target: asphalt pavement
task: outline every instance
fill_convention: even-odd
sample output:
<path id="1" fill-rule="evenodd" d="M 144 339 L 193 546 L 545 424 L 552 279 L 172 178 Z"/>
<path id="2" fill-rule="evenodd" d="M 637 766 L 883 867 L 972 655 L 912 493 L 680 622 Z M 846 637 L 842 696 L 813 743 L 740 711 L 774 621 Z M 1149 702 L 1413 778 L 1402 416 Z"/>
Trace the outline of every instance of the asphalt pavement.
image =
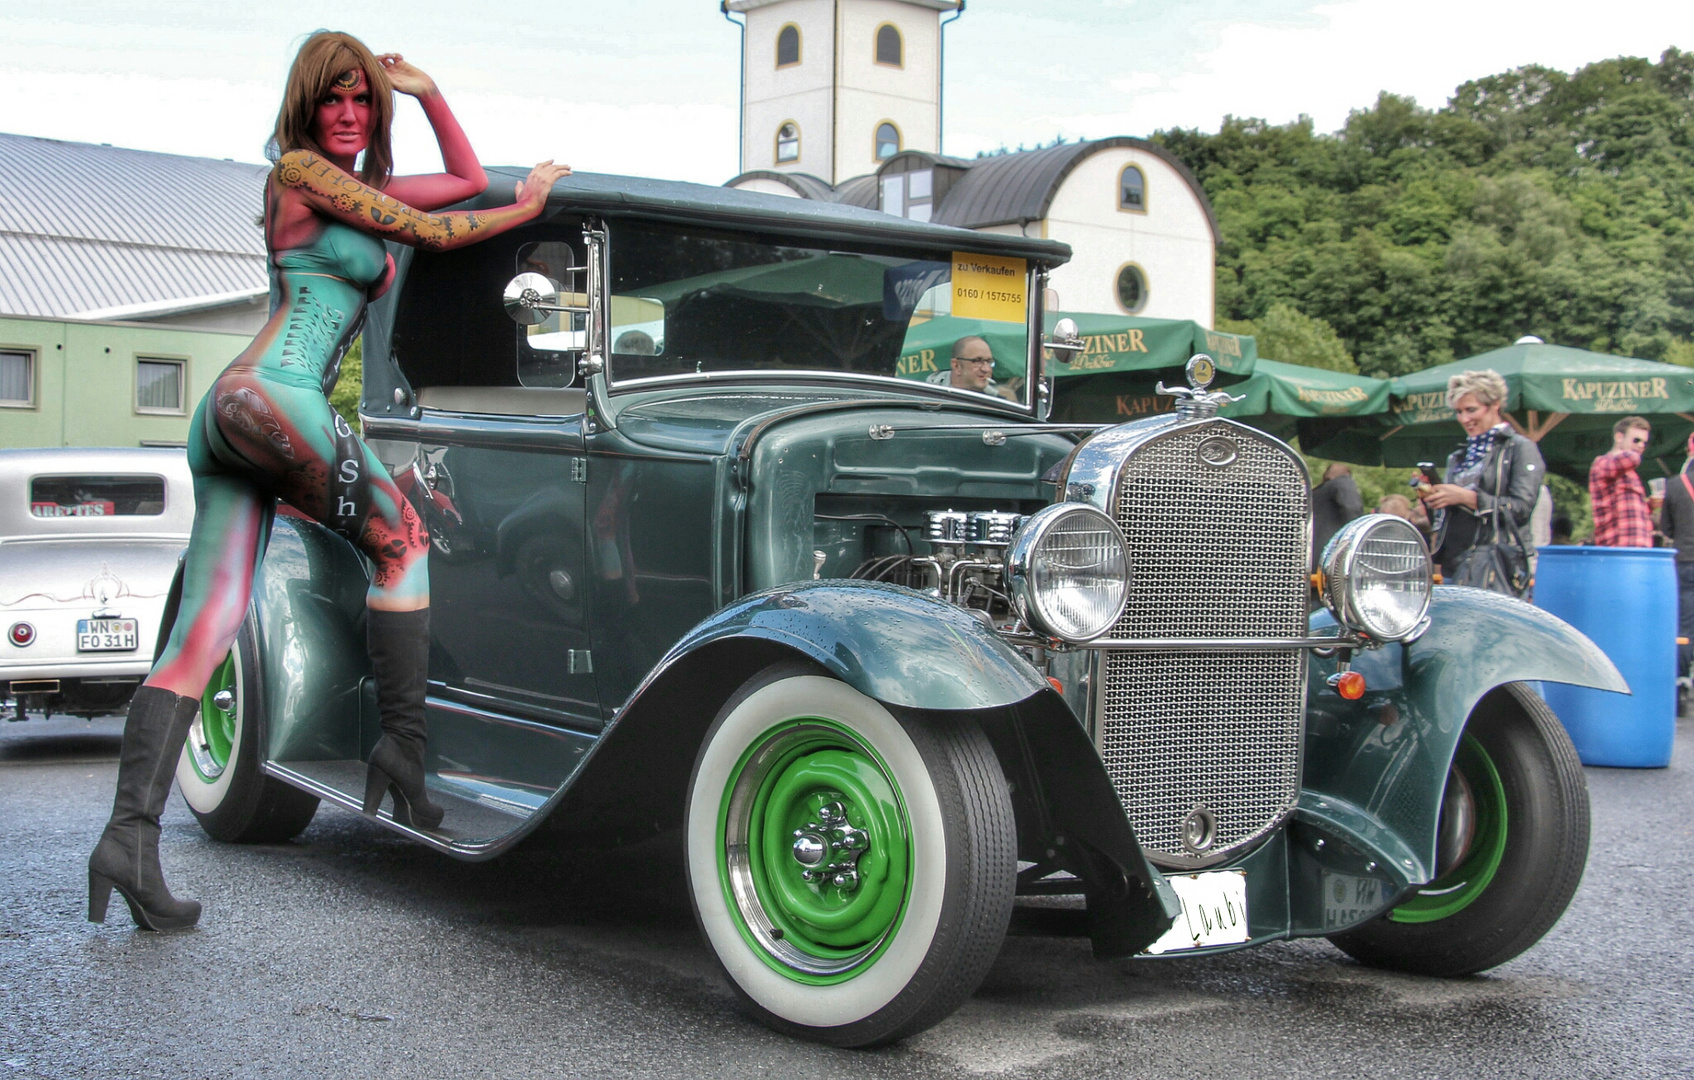
<path id="1" fill-rule="evenodd" d="M 1320 939 L 1195 960 L 1094 962 L 1085 940 L 1010 936 L 984 988 L 952 1019 L 898 1046 L 865 1053 L 791 1041 L 746 1019 L 697 936 L 674 874 L 637 852 L 608 863 L 520 853 L 482 864 L 463 864 L 414 846 L 355 815 L 326 806 L 296 843 L 234 847 L 207 839 L 175 793 L 164 818 L 164 861 L 172 888 L 207 905 L 199 929 L 175 936 L 135 932 L 119 897 L 105 926 L 85 922 L 85 860 L 109 809 L 122 721 L 58 719 L 0 725 L 0 1080 L 35 1077 L 501 1077 L 969 1077 L 994 1076 L 1232 1078 L 1650 1077 L 1694 1075 L 1694 778 L 1694 722 L 1682 722 L 1673 767 L 1663 770 L 1588 769 L 1595 828 L 1586 879 L 1563 921 L 1532 951 L 1484 976 L 1444 981 L 1366 970 Z"/>

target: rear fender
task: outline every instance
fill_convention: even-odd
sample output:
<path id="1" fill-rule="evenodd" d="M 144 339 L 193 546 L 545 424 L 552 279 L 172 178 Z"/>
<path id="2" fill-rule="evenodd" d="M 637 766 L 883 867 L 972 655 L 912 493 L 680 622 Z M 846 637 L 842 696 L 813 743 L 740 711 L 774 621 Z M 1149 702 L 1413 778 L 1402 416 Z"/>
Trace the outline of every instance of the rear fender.
<path id="1" fill-rule="evenodd" d="M 1076 873 L 1089 895 L 1089 932 L 1100 957 L 1131 955 L 1160 937 L 1181 909 L 1165 879 L 1146 862 L 1097 753 L 1070 708 L 1023 655 L 965 610 L 910 590 L 876 583 L 833 581 L 792 585 L 750 596 L 707 619 L 673 648 L 616 717 L 541 833 L 624 845 L 680 828 L 686 788 L 696 752 L 719 708 L 746 679 L 779 660 L 805 659 L 856 689 L 919 722 L 928 714 L 969 712 L 983 724 L 1010 784 L 1018 821 L 1020 858 Z"/>
<path id="2" fill-rule="evenodd" d="M 1486 694 L 1508 684 L 1546 680 L 1628 694 L 1628 685 L 1604 652 L 1567 623 L 1531 605 L 1477 589 L 1439 586 L 1433 594 L 1430 630 L 1407 647 L 1396 644 L 1356 654 L 1351 668 L 1366 677 L 1367 691 L 1359 701 L 1344 701 L 1325 680 L 1338 669 L 1336 659 L 1314 659 L 1309 671 L 1305 774 L 1297 818 L 1308 847 L 1326 835 L 1367 854 L 1398 890 L 1429 881 L 1433 875 L 1440 805 L 1447 775 L 1467 720 Z M 1327 616 L 1319 616 L 1313 626 L 1331 624 Z"/>

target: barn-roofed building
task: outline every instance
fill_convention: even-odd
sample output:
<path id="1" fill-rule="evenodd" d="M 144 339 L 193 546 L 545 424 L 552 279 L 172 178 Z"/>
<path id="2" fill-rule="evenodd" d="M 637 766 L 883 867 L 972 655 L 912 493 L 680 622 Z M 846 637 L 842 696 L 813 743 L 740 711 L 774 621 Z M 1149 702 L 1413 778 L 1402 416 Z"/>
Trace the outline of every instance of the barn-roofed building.
<path id="1" fill-rule="evenodd" d="M 266 321 L 269 304 L 260 214 L 267 166 L 0 134 L 0 446 L 109 445 L 181 445 L 186 439 L 188 416 L 206 386 Z"/>
<path id="2" fill-rule="evenodd" d="M 840 202 L 982 231 L 1019 233 L 1067 242 L 1076 254 L 1049 282 L 1064 309 L 1192 320 L 1209 327 L 1214 320 L 1216 218 L 1195 176 L 1167 150 L 1142 138 L 1113 137 L 967 159 L 937 154 L 941 134 L 943 15 L 958 18 L 965 5 L 947 0 L 726 0 L 725 9 L 743 15 L 741 170 L 727 186 L 801 198 Z"/>

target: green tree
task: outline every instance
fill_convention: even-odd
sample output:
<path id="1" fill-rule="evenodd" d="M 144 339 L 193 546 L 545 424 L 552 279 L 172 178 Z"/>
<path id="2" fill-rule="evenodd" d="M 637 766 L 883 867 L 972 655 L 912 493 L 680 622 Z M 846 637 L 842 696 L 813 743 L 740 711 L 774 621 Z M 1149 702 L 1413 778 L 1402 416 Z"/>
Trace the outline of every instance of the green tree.
<path id="1" fill-rule="evenodd" d="M 1271 305 L 1264 316 L 1256 320 L 1219 320 L 1218 328 L 1227 332 L 1255 336 L 1259 355 L 1278 361 L 1356 375 L 1358 367 L 1333 327 L 1324 320 L 1306 315 L 1288 303 L 1278 302 Z"/>
<path id="2" fill-rule="evenodd" d="M 345 419 L 355 432 L 362 432 L 358 411 L 362 393 L 362 334 L 350 346 L 343 358 L 337 383 L 329 397 L 330 404 Z"/>
<path id="3" fill-rule="evenodd" d="M 1494 348 L 1530 333 L 1552 342 L 1655 359 L 1683 358 L 1694 335 L 1694 55 L 1670 48 L 1656 61 L 1625 57 L 1599 61 L 1569 74 L 1534 65 L 1465 82 L 1439 110 L 1385 92 L 1333 134 L 1317 133 L 1309 117 L 1281 125 L 1227 116 L 1216 135 L 1178 129 L 1153 136 L 1193 169 L 1212 201 L 1220 226 L 1216 299 L 1219 325 L 1263 322 L 1279 304 L 1327 324 L 1365 374 L 1393 376 Z"/>

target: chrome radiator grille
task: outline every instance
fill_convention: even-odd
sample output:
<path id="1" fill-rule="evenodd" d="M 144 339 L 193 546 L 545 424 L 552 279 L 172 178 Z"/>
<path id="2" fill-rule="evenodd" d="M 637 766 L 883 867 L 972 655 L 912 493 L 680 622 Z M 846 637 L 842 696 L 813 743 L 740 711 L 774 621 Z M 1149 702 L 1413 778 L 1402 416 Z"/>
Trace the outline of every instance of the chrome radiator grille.
<path id="1" fill-rule="evenodd" d="M 1293 637 L 1306 631 L 1309 495 L 1304 470 L 1287 452 L 1227 424 L 1197 425 L 1146 445 L 1130 457 L 1121 470 L 1115 515 L 1131 550 L 1130 601 L 1111 637 Z M 1197 455 L 1200 444 L 1214 438 L 1229 439 L 1238 449 L 1238 459 L 1222 469 L 1202 464 Z"/>
<path id="2" fill-rule="evenodd" d="M 1300 650 L 1210 653 L 1163 651 L 1105 653 L 1097 725 L 1101 753 L 1120 799 L 1144 847 L 1159 860 L 1180 865 L 1204 864 L 1266 832 L 1293 806 L 1298 796 L 1306 655 Z M 1184 638 L 1297 637 L 1306 633 L 1309 491 L 1304 469 L 1285 449 L 1232 424 L 1198 424 L 1140 446 L 1120 469 L 1114 513 L 1131 550 L 1131 599 L 1111 638 Z M 1182 823 L 1199 807 L 1210 813 L 1216 829 L 1204 852 L 1183 845 Z M 1218 461 L 1219 439 L 1227 439 L 1235 454 L 1227 466 L 1206 465 L 1202 453 Z"/>
<path id="3" fill-rule="evenodd" d="M 1100 721 L 1102 757 L 1140 842 L 1154 856 L 1177 861 L 1193 861 L 1197 855 L 1184 847 L 1180 833 L 1185 818 L 1199 806 L 1211 812 L 1217 825 L 1209 853 L 1221 853 L 1251 840 L 1278 821 L 1297 798 L 1305 658 L 1301 651 L 1214 653 L 1110 652 L 1104 658 L 1105 696 Z"/>

